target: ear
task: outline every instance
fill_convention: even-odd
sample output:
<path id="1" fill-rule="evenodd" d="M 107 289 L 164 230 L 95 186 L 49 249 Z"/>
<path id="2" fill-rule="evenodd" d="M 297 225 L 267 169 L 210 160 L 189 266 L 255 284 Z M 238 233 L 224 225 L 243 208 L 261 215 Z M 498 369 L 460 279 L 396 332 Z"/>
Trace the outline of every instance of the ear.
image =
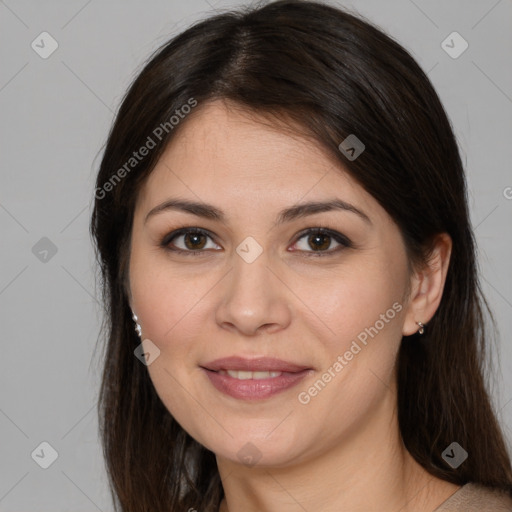
<path id="1" fill-rule="evenodd" d="M 402 331 L 403 336 L 408 336 L 416 333 L 419 329 L 418 323 L 427 324 L 434 315 L 440 303 L 446 279 L 452 248 L 452 241 L 450 236 L 446 233 L 438 234 L 434 239 L 431 254 L 424 266 L 412 274 L 411 281 L 409 301 Z"/>

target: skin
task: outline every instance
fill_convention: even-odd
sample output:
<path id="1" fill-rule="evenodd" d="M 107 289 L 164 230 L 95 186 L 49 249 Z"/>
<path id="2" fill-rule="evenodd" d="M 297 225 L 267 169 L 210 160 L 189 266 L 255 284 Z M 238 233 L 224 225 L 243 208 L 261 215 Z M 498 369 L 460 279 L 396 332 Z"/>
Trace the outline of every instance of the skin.
<path id="1" fill-rule="evenodd" d="M 401 232 L 386 212 L 338 163 L 323 153 L 316 142 L 290 134 L 220 100 L 199 106 L 183 123 L 140 192 L 134 214 L 129 275 L 131 305 L 142 327 L 142 336 L 156 345 L 161 353 L 147 368 L 159 397 L 181 426 L 194 438 L 215 453 L 225 494 L 220 510 L 230 512 L 319 510 L 324 511 L 431 512 L 460 487 L 433 477 L 414 461 L 400 441 L 397 417 L 394 367 L 401 337 L 418 331 L 418 320 L 427 325 L 440 303 L 451 249 L 450 237 L 439 235 L 429 265 L 410 273 Z M 297 386 L 260 401 L 241 401 L 215 390 L 199 365 L 229 355 L 272 356 L 311 367 L 313 371 Z M 298 401 L 298 394 L 309 389 L 366 328 L 374 325 L 397 302 L 401 308 L 307 405 Z M 336 210 L 318 213 L 273 226 L 279 211 L 299 203 L 339 198 L 364 212 L 370 223 L 351 211 Z M 171 197 L 209 203 L 224 211 L 226 222 L 203 218 L 187 212 L 169 209 L 145 219 L 148 212 Z M 183 226 L 207 229 L 212 237 L 176 237 L 168 246 L 188 250 L 194 245 L 204 252 L 196 256 L 167 251 L 159 245 L 164 236 Z M 352 247 L 343 247 L 332 236 L 319 240 L 325 255 L 318 258 L 314 239 L 298 235 L 303 229 L 320 227 L 333 229 L 351 239 Z M 245 262 L 235 250 L 248 235 L 254 238 L 264 251 L 251 263 Z M 256 465 L 245 465 L 239 457 L 250 441 L 261 457 Z"/>

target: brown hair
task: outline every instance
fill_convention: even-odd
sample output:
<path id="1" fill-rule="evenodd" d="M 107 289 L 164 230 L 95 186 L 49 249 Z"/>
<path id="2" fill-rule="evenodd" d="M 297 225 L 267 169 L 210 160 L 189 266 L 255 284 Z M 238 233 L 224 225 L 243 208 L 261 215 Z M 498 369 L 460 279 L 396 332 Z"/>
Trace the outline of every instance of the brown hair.
<path id="1" fill-rule="evenodd" d="M 401 230 L 412 263 L 425 262 L 433 235 L 444 232 L 452 236 L 453 248 L 442 301 L 423 336 L 403 337 L 397 363 L 399 427 L 406 449 L 431 475 L 461 485 L 471 481 L 512 492 L 511 461 L 485 386 L 484 371 L 487 339 L 484 314 L 488 309 L 480 290 L 476 267 L 475 244 L 469 220 L 464 172 L 457 145 L 446 113 L 427 76 L 404 48 L 366 20 L 320 2 L 282 0 L 220 14 L 198 22 L 166 43 L 152 55 L 125 95 L 106 143 L 98 175 L 91 229 L 101 273 L 105 318 L 102 327 L 107 339 L 98 409 L 104 454 L 116 510 L 135 512 L 182 511 L 190 507 L 206 512 L 217 511 L 223 492 L 214 454 L 190 437 L 173 418 L 155 392 L 146 367 L 133 355 L 139 342 L 131 316 L 127 274 L 134 207 L 138 192 L 173 135 L 186 123 L 186 119 L 171 130 L 169 120 L 183 105 L 197 100 L 196 112 L 208 101 L 220 98 L 293 126 L 309 136 L 337 160 L 383 206 Z M 440 454 L 455 440 L 470 453 L 466 461 L 455 470 L 445 463 Z M 350 134 L 356 134 L 367 149 L 356 159 L 350 162 L 337 147 Z M 125 167 L 134 151 L 145 144 L 151 135 L 156 146 L 132 168 Z"/>

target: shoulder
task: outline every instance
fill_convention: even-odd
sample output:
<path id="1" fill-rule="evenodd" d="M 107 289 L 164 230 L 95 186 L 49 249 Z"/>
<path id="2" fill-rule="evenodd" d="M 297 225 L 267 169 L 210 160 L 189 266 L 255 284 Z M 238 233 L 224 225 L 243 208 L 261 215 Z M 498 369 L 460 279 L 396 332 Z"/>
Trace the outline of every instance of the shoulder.
<path id="1" fill-rule="evenodd" d="M 437 508 L 433 512 L 512 512 L 512 498 L 505 493 L 476 484 L 472 483 L 468 483 Z"/>

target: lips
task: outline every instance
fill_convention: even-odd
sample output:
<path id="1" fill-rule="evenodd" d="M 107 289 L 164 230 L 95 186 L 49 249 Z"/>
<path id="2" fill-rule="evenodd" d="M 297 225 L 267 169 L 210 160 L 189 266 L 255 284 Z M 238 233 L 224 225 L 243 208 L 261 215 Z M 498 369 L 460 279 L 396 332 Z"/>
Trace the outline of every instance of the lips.
<path id="1" fill-rule="evenodd" d="M 301 365 L 275 358 L 263 357 L 250 359 L 238 356 L 230 356 L 232 357 L 221 358 L 207 363 L 201 366 L 205 369 L 218 372 L 220 370 L 246 371 L 249 372 L 278 372 L 297 373 L 312 368 L 305 365 Z"/>

